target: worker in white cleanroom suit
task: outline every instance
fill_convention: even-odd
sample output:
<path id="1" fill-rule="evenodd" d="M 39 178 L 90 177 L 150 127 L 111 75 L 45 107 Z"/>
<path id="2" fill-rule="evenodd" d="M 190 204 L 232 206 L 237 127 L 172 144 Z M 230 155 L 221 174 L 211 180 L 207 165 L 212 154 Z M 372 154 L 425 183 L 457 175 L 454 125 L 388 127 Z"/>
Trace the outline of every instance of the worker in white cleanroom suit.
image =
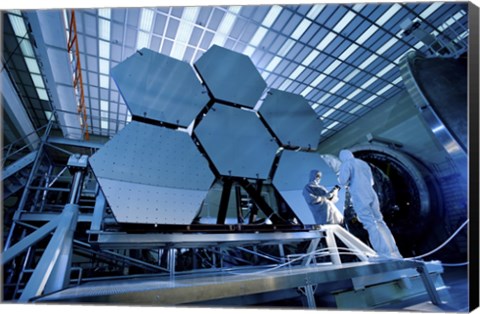
<path id="1" fill-rule="evenodd" d="M 342 162 L 338 176 L 338 179 L 341 186 L 349 186 L 352 203 L 358 219 L 363 225 L 368 232 L 370 241 L 373 248 L 380 257 L 395 258 L 402 258 L 396 245 L 395 240 L 388 227 L 384 221 L 380 209 L 378 197 L 373 187 L 374 182 L 372 173 L 369 165 L 365 162 L 354 157 L 351 151 L 347 150 L 340 150 L 339 157 Z"/>
<path id="2" fill-rule="evenodd" d="M 338 201 L 338 189 L 334 189 L 333 191 L 329 192 L 324 186 L 320 185 L 322 174 L 319 170 L 311 170 L 309 178 L 309 183 L 303 188 L 303 195 L 312 213 L 317 224 L 339 224 L 343 223 L 343 216 L 334 203 L 334 202 Z"/>

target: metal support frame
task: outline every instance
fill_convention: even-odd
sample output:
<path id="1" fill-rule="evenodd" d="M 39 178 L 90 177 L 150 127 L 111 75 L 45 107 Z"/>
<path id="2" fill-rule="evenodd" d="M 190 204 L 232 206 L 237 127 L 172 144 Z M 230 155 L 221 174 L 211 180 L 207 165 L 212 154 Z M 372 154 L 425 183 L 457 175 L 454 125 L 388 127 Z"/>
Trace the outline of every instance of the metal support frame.
<path id="1" fill-rule="evenodd" d="M 225 222 L 226 217 L 228 209 L 228 205 L 230 197 L 231 190 L 233 182 L 231 178 L 225 177 L 222 179 L 223 183 L 223 187 L 220 202 L 218 214 L 217 219 L 217 224 L 224 224 Z"/>
<path id="2" fill-rule="evenodd" d="M 282 218 L 278 216 L 270 206 L 263 198 L 260 194 L 258 188 L 258 184 L 261 182 L 257 182 L 257 188 L 253 185 L 246 179 L 241 179 L 239 182 L 240 184 L 259 208 L 259 209 L 263 211 L 268 218 L 275 224 L 285 224 L 285 222 Z"/>

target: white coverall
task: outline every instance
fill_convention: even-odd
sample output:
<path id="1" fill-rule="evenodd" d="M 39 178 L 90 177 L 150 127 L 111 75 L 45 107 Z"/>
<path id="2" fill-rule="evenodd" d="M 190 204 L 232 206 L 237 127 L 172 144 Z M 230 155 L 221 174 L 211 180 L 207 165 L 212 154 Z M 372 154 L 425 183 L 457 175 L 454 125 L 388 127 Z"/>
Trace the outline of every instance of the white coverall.
<path id="1" fill-rule="evenodd" d="M 365 162 L 354 157 L 351 151 L 347 150 L 341 150 L 339 156 L 342 163 L 340 168 L 338 180 L 341 186 L 349 185 L 352 203 L 358 218 L 368 232 L 370 241 L 373 248 L 380 257 L 395 258 L 403 258 L 399 252 L 392 234 L 383 219 L 380 209 L 378 197 L 373 187 L 374 182 L 372 173 L 369 165 Z"/>

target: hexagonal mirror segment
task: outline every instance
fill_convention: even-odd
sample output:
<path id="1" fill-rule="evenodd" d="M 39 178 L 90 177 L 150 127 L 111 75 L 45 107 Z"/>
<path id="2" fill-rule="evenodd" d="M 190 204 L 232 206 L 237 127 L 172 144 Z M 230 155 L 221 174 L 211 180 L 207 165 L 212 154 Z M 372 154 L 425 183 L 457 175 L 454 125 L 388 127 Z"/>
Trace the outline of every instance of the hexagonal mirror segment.
<path id="1" fill-rule="evenodd" d="M 273 177 L 272 183 L 303 224 L 314 224 L 316 223 L 310 210 L 303 196 L 303 189 L 309 182 L 310 170 L 318 170 L 322 171 L 322 176 L 321 183 L 327 190 L 331 190 L 338 183 L 336 173 L 322 157 L 318 153 L 298 151 L 283 150 L 281 154 L 280 159 Z M 335 204 L 341 212 L 343 212 L 345 193 L 343 189 L 339 191 L 339 201 Z"/>
<path id="2" fill-rule="evenodd" d="M 214 180 L 214 175 L 209 168 L 208 161 L 202 156 L 188 133 L 140 122 L 132 121 L 88 160 L 111 207 L 117 221 L 125 223 L 168 224 L 190 224 L 200 209 L 201 204 Z"/>
<path id="3" fill-rule="evenodd" d="M 148 49 L 143 48 L 112 69 L 111 74 L 132 115 L 186 127 L 192 122 L 209 101 L 207 92 L 197 78 L 191 66 L 187 63 L 158 53 Z"/>
<path id="4" fill-rule="evenodd" d="M 267 96 L 259 108 L 259 113 L 276 135 L 284 147 L 299 147 L 307 149 L 316 150 L 320 140 L 321 132 L 323 128 L 323 123 L 308 103 L 306 99 L 300 95 L 274 89 L 271 89 L 267 94 Z"/>
<path id="5" fill-rule="evenodd" d="M 244 110 L 216 103 L 212 107 L 194 130 L 195 135 L 220 174 L 227 176 L 234 176 L 238 177 L 266 179 L 270 172 L 275 155 L 279 147 L 258 117 L 255 112 L 248 110 Z"/>
<path id="6" fill-rule="evenodd" d="M 248 56 L 214 45 L 210 49 L 205 52 L 197 61 L 194 66 L 215 100 L 223 101 L 244 106 L 250 108 L 254 108 L 266 87 L 266 83 L 261 76 Z"/>

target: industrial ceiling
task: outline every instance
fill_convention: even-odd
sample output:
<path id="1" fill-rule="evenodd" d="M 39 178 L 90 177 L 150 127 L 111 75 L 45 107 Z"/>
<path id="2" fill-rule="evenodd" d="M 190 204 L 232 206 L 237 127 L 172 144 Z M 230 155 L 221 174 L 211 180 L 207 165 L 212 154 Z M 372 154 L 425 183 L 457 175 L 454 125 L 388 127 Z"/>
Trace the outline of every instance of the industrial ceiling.
<path id="1" fill-rule="evenodd" d="M 468 4 L 460 2 L 421 2 L 417 3 L 377 3 L 223 6 L 76 9 L 75 14 L 86 108 L 87 123 L 91 134 L 111 137 L 131 121 L 131 115 L 110 74 L 112 68 L 144 47 L 193 64 L 213 45 L 219 45 L 249 56 L 269 87 L 303 95 L 323 122 L 322 140 L 330 137 L 404 89 L 398 65 L 406 51 L 416 50 L 428 56 L 453 56 L 466 52 L 468 37 Z M 35 51 L 45 43 L 31 33 L 27 11 L 8 10 L 4 16 L 3 63 L 16 85 L 32 122 L 37 127 L 45 124 L 52 114 L 52 94 L 42 72 L 44 65 Z M 435 36 L 442 47 L 449 47 L 448 54 L 403 30 L 401 26 L 417 21 L 424 33 Z M 62 16 L 62 32 L 65 36 L 65 54 L 69 33 L 71 9 L 57 10 Z M 71 72 L 64 75 L 65 87 L 72 86 L 71 79 L 74 70 L 70 67 Z M 76 124 L 68 127 L 79 127 L 79 119 L 75 119 Z M 42 24 L 42 28 L 54 27 Z"/>

